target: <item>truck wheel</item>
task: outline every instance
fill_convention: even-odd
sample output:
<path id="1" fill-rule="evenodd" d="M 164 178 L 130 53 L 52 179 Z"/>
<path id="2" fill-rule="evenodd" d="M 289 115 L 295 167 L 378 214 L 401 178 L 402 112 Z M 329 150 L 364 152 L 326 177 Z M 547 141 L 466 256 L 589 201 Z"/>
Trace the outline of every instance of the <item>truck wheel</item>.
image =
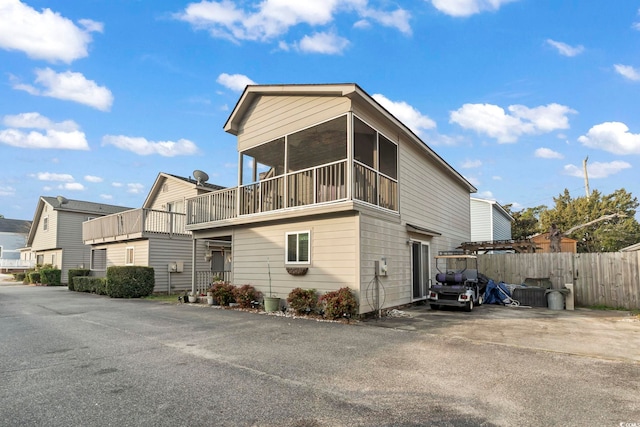
<path id="1" fill-rule="evenodd" d="M 440 306 L 437 304 L 430 304 L 430 308 L 433 310 L 439 310 Z"/>
<path id="2" fill-rule="evenodd" d="M 467 312 L 471 312 L 473 309 L 474 305 L 472 299 L 465 304 L 464 310 Z"/>
<path id="3" fill-rule="evenodd" d="M 484 302 L 484 296 L 482 295 L 480 295 L 478 299 L 478 306 L 481 306 Z"/>

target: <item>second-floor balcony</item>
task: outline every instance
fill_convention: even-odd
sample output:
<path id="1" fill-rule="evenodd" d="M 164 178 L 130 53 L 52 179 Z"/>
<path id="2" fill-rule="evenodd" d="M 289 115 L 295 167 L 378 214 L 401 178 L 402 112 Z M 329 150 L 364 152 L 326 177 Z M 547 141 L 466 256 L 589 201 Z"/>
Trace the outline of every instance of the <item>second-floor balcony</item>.
<path id="1" fill-rule="evenodd" d="M 134 209 L 128 211 L 97 218 L 87 221 L 83 223 L 83 240 L 85 244 L 93 244 L 106 242 L 119 241 L 156 236 L 179 237 L 184 236 L 189 237 L 190 233 L 185 228 L 186 216 L 182 213 L 171 212 L 148 209 Z"/>
<path id="2" fill-rule="evenodd" d="M 362 164 L 355 162 L 352 169 L 351 181 L 347 175 L 347 161 L 345 160 L 262 180 L 256 183 L 225 189 L 191 198 L 186 200 L 187 214 L 187 228 L 195 229 L 202 224 L 228 220 L 256 214 L 288 210 L 297 208 L 350 200 L 358 200 L 390 210 L 397 211 L 398 207 L 397 181 L 389 178 Z M 351 191 L 348 182 L 353 182 Z"/>

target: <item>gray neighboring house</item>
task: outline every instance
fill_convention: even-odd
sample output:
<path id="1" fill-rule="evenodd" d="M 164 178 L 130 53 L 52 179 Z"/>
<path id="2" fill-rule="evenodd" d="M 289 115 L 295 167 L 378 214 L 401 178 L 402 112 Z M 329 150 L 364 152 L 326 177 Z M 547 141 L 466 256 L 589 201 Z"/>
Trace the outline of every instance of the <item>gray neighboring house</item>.
<path id="1" fill-rule="evenodd" d="M 66 199 L 60 196 L 56 197 L 41 196 L 39 199 L 28 236 L 26 247 L 21 251 L 23 258 L 32 257 L 37 265 L 50 264 L 62 270 L 61 283 L 67 283 L 69 269 L 80 268 L 88 268 L 90 264 L 91 247 L 82 242 L 82 223 L 88 220 L 123 211 L 131 208 L 100 203 Z"/>
<path id="2" fill-rule="evenodd" d="M 198 180 L 160 172 L 152 186 L 142 208 L 128 210 L 84 222 L 82 234 L 83 242 L 91 247 L 91 260 L 90 267 L 94 276 L 104 276 L 107 267 L 132 265 L 154 267 L 155 285 L 154 292 L 177 292 L 191 289 L 193 264 L 196 268 L 204 287 L 210 283 L 214 274 L 224 277 L 225 265 L 217 262 L 228 249 L 229 245 L 224 242 L 217 244 L 212 241 L 201 240 L 194 248 L 192 234 L 185 229 L 185 199 L 223 189 L 223 187 Z"/>
<path id="3" fill-rule="evenodd" d="M 194 234 L 194 250 L 202 239 L 228 242 L 231 249 L 230 260 L 232 282 L 237 285 L 252 284 L 264 294 L 285 298 L 293 288 L 316 289 L 320 294 L 348 286 L 359 298 L 360 314 L 426 299 L 429 285 L 435 276 L 434 255 L 441 250 L 451 250 L 470 238 L 470 196 L 476 189 L 414 133 L 356 84 L 288 85 L 248 85 L 224 126 L 225 131 L 236 136 L 239 168 L 237 186 L 186 199 L 186 228 Z"/>
<path id="4" fill-rule="evenodd" d="M 514 220 L 511 216 L 500 204 L 495 201 L 471 197 L 470 202 L 471 232 L 471 242 L 484 242 L 506 240 L 512 240 L 511 225 Z"/>
<path id="5" fill-rule="evenodd" d="M 31 267 L 32 263 L 22 260 L 20 250 L 25 247 L 31 225 L 31 221 L 0 218 L 0 272 L 26 269 Z"/>

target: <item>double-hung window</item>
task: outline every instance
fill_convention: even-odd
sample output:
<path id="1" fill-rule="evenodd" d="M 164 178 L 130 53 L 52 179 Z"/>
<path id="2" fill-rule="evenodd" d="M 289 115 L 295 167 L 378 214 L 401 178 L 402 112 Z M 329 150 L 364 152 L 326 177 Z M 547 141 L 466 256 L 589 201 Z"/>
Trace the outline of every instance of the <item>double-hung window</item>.
<path id="1" fill-rule="evenodd" d="M 126 248 L 125 259 L 125 264 L 128 265 L 134 265 L 134 247 L 128 247 Z"/>
<path id="2" fill-rule="evenodd" d="M 286 264 L 310 264 L 310 231 L 303 231 L 301 232 L 292 232 L 286 233 Z"/>

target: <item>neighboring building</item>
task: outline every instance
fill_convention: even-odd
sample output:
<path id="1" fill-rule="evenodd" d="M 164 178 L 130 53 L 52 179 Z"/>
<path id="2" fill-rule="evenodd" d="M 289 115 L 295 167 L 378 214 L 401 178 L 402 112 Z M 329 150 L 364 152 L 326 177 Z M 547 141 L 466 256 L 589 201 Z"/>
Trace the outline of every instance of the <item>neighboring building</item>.
<path id="1" fill-rule="evenodd" d="M 223 128 L 237 137 L 239 168 L 238 186 L 187 199 L 187 230 L 193 231 L 196 244 L 201 238 L 227 242 L 231 246 L 232 280 L 235 285 L 252 284 L 265 294 L 285 298 L 293 288 L 316 289 L 320 294 L 348 286 L 359 296 L 361 313 L 425 299 L 429 283 L 435 275 L 433 256 L 442 250 L 451 250 L 470 238 L 470 194 L 477 190 L 407 127 L 386 110 L 356 84 L 282 85 L 247 86 Z"/>
<path id="2" fill-rule="evenodd" d="M 0 272 L 14 270 L 23 270 L 31 267 L 32 263 L 21 261 L 20 250 L 25 246 L 31 225 L 31 221 L 0 218 Z"/>
<path id="3" fill-rule="evenodd" d="M 80 268 L 88 268 L 91 254 L 90 247 L 84 244 L 82 240 L 82 223 L 91 219 L 130 209 L 125 207 L 75 200 L 69 200 L 63 197 L 46 197 L 42 196 L 39 200 L 28 236 L 26 246 L 21 252 L 22 259 L 33 259 L 38 265 L 49 264 L 62 270 L 61 283 L 67 283 L 69 269 Z"/>
<path id="4" fill-rule="evenodd" d="M 159 173 L 142 207 L 91 220 L 83 224 L 82 238 L 85 244 L 91 245 L 91 264 L 92 275 L 103 276 L 109 266 L 139 265 L 153 267 L 155 274 L 155 292 L 165 292 L 191 289 L 192 279 L 192 251 L 194 247 L 191 232 L 185 230 L 185 199 L 214 191 L 223 189 L 223 187 L 192 179 L 164 173 Z M 224 254 L 229 252 L 228 244 L 224 244 L 222 250 L 219 245 L 202 240 L 197 249 L 198 257 L 194 257 L 202 281 L 209 283 L 213 274 L 218 274 L 222 277 L 226 275 L 224 263 L 218 266 L 218 258 L 226 259 Z M 221 251 L 222 255 L 211 256 Z M 211 273 L 212 269 L 218 269 L 215 273 Z"/>
<path id="5" fill-rule="evenodd" d="M 636 252 L 640 251 L 640 242 L 635 244 L 634 244 L 621 249 L 619 250 L 622 252 L 631 252 L 636 251 Z"/>
<path id="6" fill-rule="evenodd" d="M 495 201 L 472 197 L 470 198 L 471 238 L 471 242 L 480 242 L 512 240 L 511 226 L 514 219 L 500 204 Z"/>
<path id="7" fill-rule="evenodd" d="M 535 235 L 531 237 L 531 241 L 536 245 L 535 253 L 551 253 L 551 242 L 549 238 L 549 232 L 548 232 Z M 562 236 L 560 243 L 560 252 L 577 253 L 577 240 L 564 236 Z"/>

